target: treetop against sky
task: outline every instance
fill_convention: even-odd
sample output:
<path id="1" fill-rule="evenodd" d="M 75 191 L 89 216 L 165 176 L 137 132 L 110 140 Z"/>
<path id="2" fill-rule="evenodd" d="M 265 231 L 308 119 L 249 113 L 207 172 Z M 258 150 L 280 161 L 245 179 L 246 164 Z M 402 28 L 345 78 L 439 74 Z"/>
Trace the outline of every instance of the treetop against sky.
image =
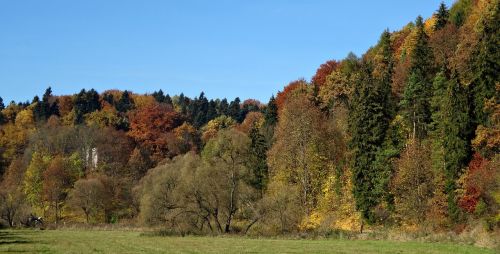
<path id="1" fill-rule="evenodd" d="M 10 1 L 3 3 L 0 13 L 0 95 L 6 100 L 26 101 L 36 93 L 41 94 L 46 87 L 51 86 L 56 95 L 77 93 L 82 88 L 94 88 L 100 92 L 109 89 L 131 90 L 140 93 L 152 92 L 161 89 L 171 94 L 184 93 L 189 96 L 195 96 L 204 90 L 209 98 L 253 98 L 265 101 L 290 81 L 302 77 L 310 79 L 318 65 L 329 59 L 342 59 L 351 51 L 360 55 L 376 42 L 384 29 L 397 30 L 418 14 L 430 18 L 440 0 L 410 1 L 263 1 L 99 1 L 95 0 L 74 2 L 52 1 Z M 445 0 L 448 6 L 452 5 L 452 0 Z"/>

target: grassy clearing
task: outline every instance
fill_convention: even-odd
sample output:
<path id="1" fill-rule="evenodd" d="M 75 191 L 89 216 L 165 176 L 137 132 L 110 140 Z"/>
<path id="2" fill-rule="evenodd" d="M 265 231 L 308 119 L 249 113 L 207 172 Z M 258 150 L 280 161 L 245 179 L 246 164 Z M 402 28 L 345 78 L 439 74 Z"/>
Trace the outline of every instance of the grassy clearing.
<path id="1" fill-rule="evenodd" d="M 494 250 L 477 248 L 472 246 L 458 245 L 443 243 L 431 243 L 351 240 L 296 240 L 274 239 L 254 239 L 238 237 L 159 237 L 141 236 L 141 232 L 121 231 L 93 231 L 47 230 L 43 231 L 25 230 L 1 230 L 0 235 L 0 253 L 18 252 L 31 253 L 170 253 L 451 253 L 455 254 L 464 253 L 494 253 Z"/>

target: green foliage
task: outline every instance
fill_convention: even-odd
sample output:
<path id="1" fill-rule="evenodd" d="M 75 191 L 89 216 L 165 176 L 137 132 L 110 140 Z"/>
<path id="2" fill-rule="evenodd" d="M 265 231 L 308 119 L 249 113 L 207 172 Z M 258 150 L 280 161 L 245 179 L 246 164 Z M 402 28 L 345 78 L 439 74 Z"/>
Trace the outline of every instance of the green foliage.
<path id="1" fill-rule="evenodd" d="M 455 194 L 456 186 L 456 182 L 462 170 L 467 164 L 470 157 L 470 127 L 470 123 L 468 111 L 469 106 L 466 89 L 453 77 L 448 84 L 442 110 L 442 127 L 444 155 L 443 153 L 445 168 L 444 166 L 446 179 L 445 190 L 448 195 L 449 211 L 451 217 L 455 222 L 458 218 L 458 208 Z"/>
<path id="2" fill-rule="evenodd" d="M 454 3 L 449 12 L 450 21 L 454 23 L 456 26 L 460 26 L 464 24 L 467 17 L 470 13 L 471 10 L 473 6 L 474 1 L 472 0 L 458 0 L 458 1 Z"/>
<path id="3" fill-rule="evenodd" d="M 431 113 L 429 109 L 430 103 L 431 91 L 432 61 L 432 52 L 428 45 L 428 37 L 425 33 L 422 17 L 419 16 L 416 21 L 416 43 L 410 55 L 410 73 L 407 84 L 404 90 L 403 97 L 400 104 L 404 114 L 403 114 L 409 126 L 412 126 L 413 130 L 413 137 L 417 138 L 421 140 L 427 136 L 427 126 L 430 122 L 431 118 Z"/>
<path id="4" fill-rule="evenodd" d="M 270 126 L 274 126 L 277 123 L 278 119 L 278 110 L 274 96 L 273 94 L 270 99 L 267 105 L 265 112 L 265 121 L 266 125 Z"/>
<path id="5" fill-rule="evenodd" d="M 351 105 L 351 112 L 349 120 L 349 127 L 351 135 L 350 147 L 353 152 L 353 191 L 356 202 L 356 206 L 366 220 L 371 223 L 375 221 L 375 217 L 373 213 L 373 208 L 378 205 L 383 197 L 376 186 L 386 181 L 382 179 L 387 172 L 381 171 L 376 166 L 375 162 L 382 146 L 389 123 L 389 119 L 385 113 L 388 95 L 384 93 L 384 84 L 373 80 L 370 67 L 366 66 L 362 71 L 360 80 L 356 84 Z"/>
<path id="6" fill-rule="evenodd" d="M 250 150 L 249 167 L 253 172 L 252 185 L 263 194 L 269 179 L 268 173 L 267 158 L 267 153 L 268 147 L 264 135 L 261 134 L 259 128 L 254 124 L 250 130 L 249 137 L 251 141 L 250 146 Z"/>
<path id="7" fill-rule="evenodd" d="M 93 89 L 87 91 L 83 89 L 74 97 L 74 105 L 73 109 L 75 113 L 75 119 L 74 117 L 75 124 L 79 124 L 83 123 L 84 117 L 85 114 L 93 112 L 102 108 L 99 101 L 99 94 Z"/>
<path id="8" fill-rule="evenodd" d="M 48 165 L 49 157 L 44 156 L 40 153 L 36 152 L 33 153 L 31 161 L 26 171 L 24 178 L 24 192 L 26 195 L 26 199 L 32 206 L 40 209 L 44 209 L 42 197 L 43 177 L 43 173 L 46 169 Z"/>
<path id="9" fill-rule="evenodd" d="M 475 77 L 472 83 L 472 90 L 474 98 L 474 120 L 475 124 L 488 126 L 488 115 L 490 113 L 485 111 L 485 102 L 495 95 L 495 86 L 499 81 L 499 76 L 498 71 L 500 68 L 500 52 L 497 47 L 500 43 L 500 25 L 499 0 L 493 0 L 486 8 L 483 15 L 480 19 L 477 26 L 479 44 L 475 50 L 473 66 L 474 76 Z"/>
<path id="10" fill-rule="evenodd" d="M 118 101 L 115 106 L 118 112 L 120 112 L 124 113 L 134 108 L 134 103 L 131 97 L 130 98 L 130 93 L 126 90 L 125 90 Z"/>
<path id="11" fill-rule="evenodd" d="M 449 16 L 449 12 L 444 2 L 441 2 L 441 3 L 438 10 L 437 11 L 434 16 L 435 16 L 436 20 L 434 26 L 434 30 L 436 31 L 442 29 L 447 24 Z"/>

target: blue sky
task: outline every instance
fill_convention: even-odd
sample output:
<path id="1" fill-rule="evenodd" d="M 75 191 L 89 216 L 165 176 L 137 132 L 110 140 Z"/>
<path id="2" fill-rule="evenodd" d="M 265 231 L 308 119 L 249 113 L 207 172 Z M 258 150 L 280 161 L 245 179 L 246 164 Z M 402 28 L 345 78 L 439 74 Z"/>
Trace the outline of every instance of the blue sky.
<path id="1" fill-rule="evenodd" d="M 0 95 L 6 102 L 31 100 L 35 94 L 41 95 L 47 86 L 51 86 L 55 94 L 73 94 L 84 88 L 94 88 L 100 92 L 109 89 L 131 90 L 140 93 L 152 92 L 159 89 L 171 94 L 185 93 L 190 96 L 196 96 L 203 90 L 209 98 L 255 98 L 265 102 L 291 80 L 303 77 L 309 80 L 320 64 L 329 59 L 342 59 L 351 51 L 360 55 L 377 42 L 379 36 L 384 29 L 397 30 L 420 15 L 428 18 L 438 7 L 440 0 L 380 0 L 376 1 L 280 0 L 203 1 L 185 0 L 172 1 L 164 0 L 90 0 L 80 1 L 0 0 Z M 454 1 L 446 0 L 448 6 Z"/>

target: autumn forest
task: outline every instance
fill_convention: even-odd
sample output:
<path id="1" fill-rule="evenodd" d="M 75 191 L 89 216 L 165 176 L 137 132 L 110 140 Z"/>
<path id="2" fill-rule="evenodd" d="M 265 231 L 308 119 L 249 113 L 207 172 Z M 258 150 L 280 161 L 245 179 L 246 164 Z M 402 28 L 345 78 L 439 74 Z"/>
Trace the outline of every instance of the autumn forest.
<path id="1" fill-rule="evenodd" d="M 178 235 L 233 234 L 267 236 L 294 234 L 327 234 L 334 231 L 357 232 L 391 229 L 403 232 L 483 232 L 494 235 L 500 233 L 500 61 L 499 0 L 458 0 L 451 6 L 439 5 L 432 17 L 424 19 L 420 16 L 397 31 L 383 31 L 378 42 L 361 56 L 350 54 L 340 60 L 331 60 L 321 64 L 312 78 L 292 81 L 267 101 L 231 99 L 208 99 L 203 92 L 193 98 L 160 90 L 147 94 L 118 90 L 97 91 L 84 89 L 73 95 L 54 95 L 50 87 L 27 102 L 5 102 L 0 100 L 0 227 L 23 227 L 30 214 L 42 217 L 46 226 L 110 224 L 157 228 Z"/>

